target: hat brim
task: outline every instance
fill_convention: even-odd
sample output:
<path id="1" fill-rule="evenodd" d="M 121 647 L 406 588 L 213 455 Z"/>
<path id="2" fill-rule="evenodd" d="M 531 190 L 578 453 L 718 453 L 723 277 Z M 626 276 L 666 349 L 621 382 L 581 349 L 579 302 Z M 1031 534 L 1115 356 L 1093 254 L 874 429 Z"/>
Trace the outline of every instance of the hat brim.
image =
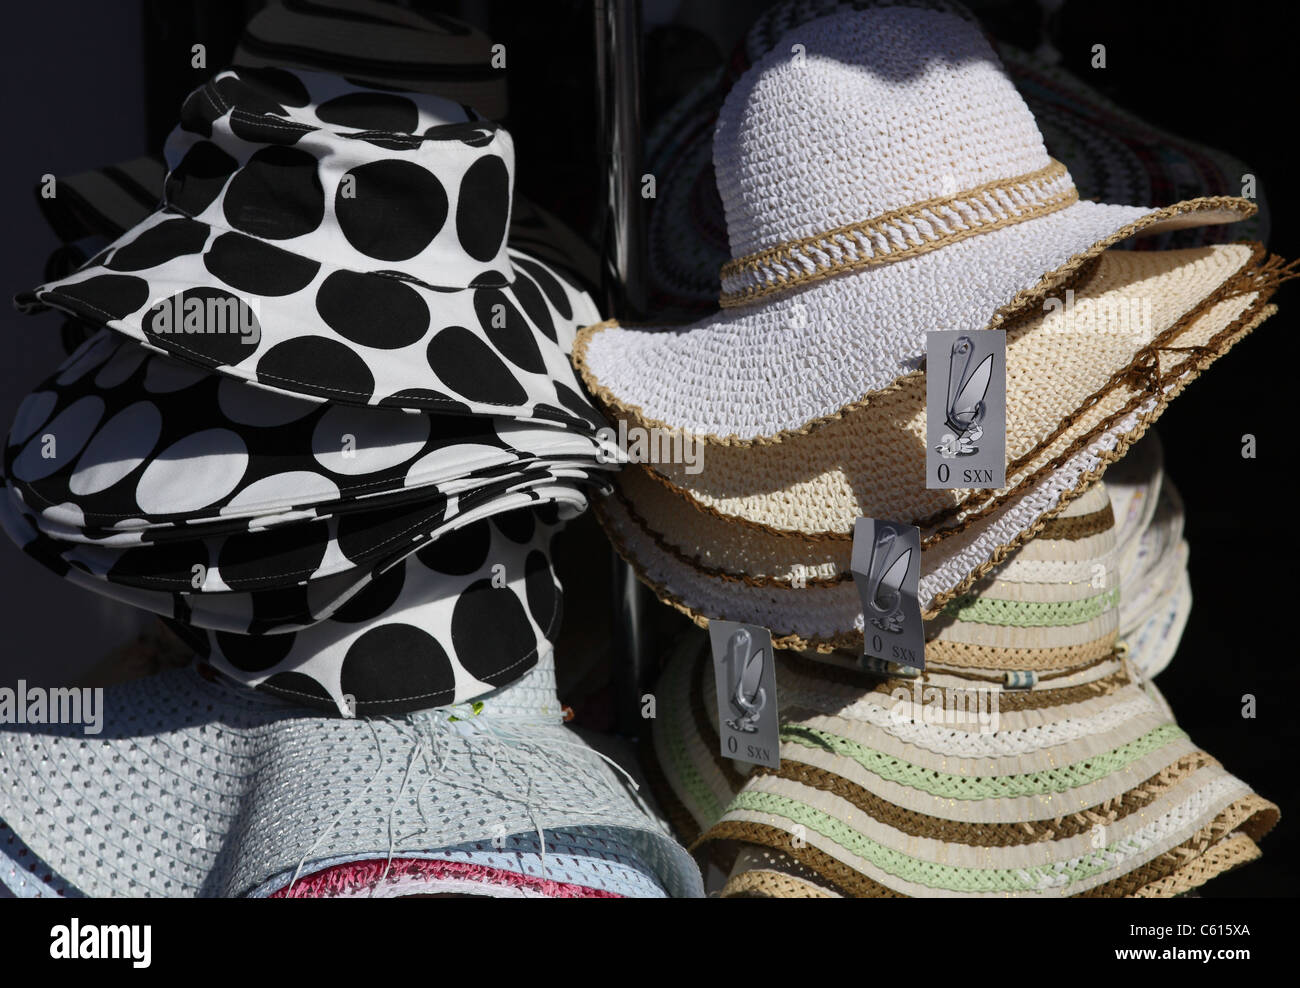
<path id="1" fill-rule="evenodd" d="M 505 74 L 493 65 L 491 39 L 468 24 L 448 18 L 431 19 L 414 12 L 380 3 L 344 5 L 334 14 L 325 3 L 299 9 L 272 2 L 256 14 L 248 24 L 232 58 L 236 66 L 298 68 L 313 71 L 331 71 L 373 87 L 429 92 L 470 106 L 490 119 L 503 119 L 508 109 Z"/>
<path id="2" fill-rule="evenodd" d="M 746 445 L 783 441 L 866 403 L 920 366 L 927 331 L 996 329 L 1073 278 L 1090 258 L 1137 233 L 1210 223 L 1228 223 L 1253 214 L 1255 207 L 1244 199 L 1217 197 L 1189 200 L 1160 210 L 1079 202 L 1055 212 L 953 243 L 920 255 L 838 274 L 745 306 L 731 308 L 687 327 L 625 327 L 611 321 L 584 328 L 575 342 L 573 359 L 590 391 L 610 413 L 630 417 L 642 425 L 687 433 L 713 445 Z"/>
<path id="3" fill-rule="evenodd" d="M 1252 845 L 1275 824 L 1278 810 L 1196 748 L 1146 694 L 1119 659 L 1026 691 L 1001 692 L 998 731 L 963 730 L 897 714 L 901 696 L 913 697 L 912 681 L 879 679 L 782 654 L 778 659 L 778 703 L 783 712 L 781 766 L 773 771 L 757 766 L 701 840 L 701 847 L 743 842 L 772 848 L 814 873 L 825 888 L 847 896 L 1096 895 L 1175 894 L 1257 854 Z M 694 720 L 681 720 L 666 747 L 706 753 L 710 762 L 692 764 L 698 775 L 714 773 L 720 760 L 716 734 L 707 737 Z M 709 709 L 713 690 L 707 653 L 677 655 L 664 676 L 686 677 Z M 943 692 L 990 687 L 948 671 L 930 674 L 924 686 Z M 1081 812 L 1061 815 L 1062 797 Z M 1092 846 L 1100 822 L 1106 846 Z"/>
<path id="4" fill-rule="evenodd" d="M 171 627 L 202 658 L 235 681 L 299 703 L 349 716 L 388 715 L 470 701 L 516 680 L 550 650 L 560 624 L 563 594 L 548 551 L 555 528 L 528 516 L 521 525 L 483 524 L 457 543 L 455 559 L 449 545 L 435 554 L 416 553 L 389 567 L 324 620 L 300 631 L 266 635 L 232 635 L 175 623 Z"/>
<path id="5" fill-rule="evenodd" d="M 505 284 L 447 290 L 377 273 L 349 271 L 234 231 L 218 229 L 164 208 L 134 227 L 76 273 L 20 295 L 15 302 L 26 312 L 51 307 L 123 334 L 155 352 L 277 392 L 340 404 L 393 407 L 462 415 L 498 415 L 568 427 L 591 435 L 602 424 L 577 384 L 566 354 L 577 327 L 598 318 L 591 300 L 540 262 L 509 250 L 515 280 Z"/>
<path id="6" fill-rule="evenodd" d="M 862 631 L 861 601 L 847 571 L 848 542 L 836 550 L 846 558 L 831 563 L 836 575 L 819 580 L 811 567 L 799 589 L 791 577 L 758 577 L 701 561 L 703 553 L 733 547 L 748 560 L 754 556 L 754 533 L 698 512 L 680 511 L 671 534 L 653 530 L 630 515 L 623 500 L 614 496 L 596 504 L 596 511 L 618 551 L 659 598 L 704 626 L 713 618 L 753 623 L 771 629 L 776 647 L 824 650 L 860 646 Z M 1200 372 L 1194 361 L 1156 397 L 1121 417 L 1081 451 L 1074 454 L 1015 499 L 973 523 L 955 537 L 922 554 L 921 598 L 925 617 L 936 617 L 943 605 L 972 586 L 1102 475 L 1105 465 L 1119 458 L 1163 409 L 1165 403 Z M 790 538 L 767 562 L 789 573 L 804 553 L 823 551 L 829 543 L 805 543 Z M 710 523 L 707 538 L 681 537 L 686 522 Z M 1218 352 L 1250 330 L 1247 325 Z M 1266 306 L 1256 317 L 1262 319 L 1272 312 Z M 673 544 L 670 538 L 691 546 L 687 550 Z"/>
<path id="7" fill-rule="evenodd" d="M 691 605 L 691 594 L 674 592 L 678 579 L 700 591 L 722 582 L 737 600 L 766 601 L 777 610 L 758 621 L 779 636 L 790 634 L 789 647 L 807 647 L 808 631 L 795 631 L 788 619 L 837 641 L 861 624 L 843 623 L 858 604 L 849 572 L 852 524 L 799 525 L 812 533 L 773 527 L 741 515 L 727 514 L 690 492 L 658 480 L 651 470 L 633 467 L 619 478 L 620 497 L 599 506 L 616 540 L 651 582 L 698 616 L 727 598 L 709 591 Z M 1161 351 L 1144 385 L 1116 387 L 1090 403 L 1018 470 L 1009 471 L 1008 487 L 958 514 L 922 527 L 921 602 L 929 616 L 971 584 L 1125 453 L 1189 381 L 1274 311 L 1254 292 L 1218 301 L 1182 328 L 1171 348 Z M 853 466 L 889 463 L 898 469 L 899 455 L 873 456 L 868 439 L 828 466 L 834 480 L 862 473 L 861 483 L 847 486 L 851 496 L 869 503 L 844 504 L 847 513 L 896 518 L 870 504 L 878 478 Z M 804 465 L 800 443 L 759 449 L 705 451 L 705 465 L 727 459 L 784 457 L 786 468 L 798 474 Z M 833 498 L 795 499 L 779 483 L 765 488 L 758 472 L 748 482 L 762 493 L 743 502 L 745 506 L 779 507 L 782 498 L 817 509 Z M 836 600 L 845 612 L 832 608 L 822 614 L 832 627 L 786 611 L 777 601 Z M 709 616 L 751 621 L 755 618 L 717 612 Z M 887 428 L 891 416 L 881 415 L 875 420 Z M 802 474 L 817 480 L 816 468 Z"/>
<path id="8" fill-rule="evenodd" d="M 610 452 L 588 435 L 496 417 L 437 416 L 394 409 L 328 405 L 268 392 L 149 353 L 121 335 L 103 329 L 23 401 L 16 415 L 5 453 L 6 473 L 26 504 L 40 512 L 42 524 L 92 530 L 84 539 L 105 546 L 108 532 L 148 530 L 150 539 L 193 538 L 196 524 L 208 535 L 244 527 L 263 528 L 443 494 L 462 493 L 511 473 L 553 466 L 605 470 L 597 463 Z M 49 432 L 59 438 L 58 457 L 42 456 L 42 437 Z"/>
<path id="9" fill-rule="evenodd" d="M 343 855 L 386 859 L 556 828 L 602 830 L 636 851 L 643 867 L 673 896 L 701 895 L 698 869 L 625 782 L 596 751 L 562 723 L 551 669 L 539 667 L 514 686 L 485 699 L 482 714 L 467 711 L 464 731 L 431 718 L 351 720 L 325 717 L 179 669 L 106 689 L 101 733 L 85 736 L 79 724 L 9 726 L 0 732 L 0 819 L 61 878 L 87 896 L 241 896 L 281 873 L 310 874 L 312 861 Z"/>
<path id="10" fill-rule="evenodd" d="M 1070 164 L 1071 175 L 1083 199 L 1120 204 L 1175 202 L 1199 196 L 1232 194 L 1252 168 L 1224 153 L 1159 130 L 1103 97 L 1081 80 L 1014 47 L 994 41 L 996 52 L 1034 117 L 1050 157 Z M 713 137 L 721 101 L 737 76 L 776 44 L 784 30 L 755 29 L 732 58 L 725 73 L 720 69 L 703 79 L 666 112 L 646 135 L 647 172 L 666 177 L 649 203 L 647 262 L 654 311 L 683 316 L 681 323 L 696 320 L 718 309 L 719 269 L 730 259 L 724 215 L 713 168 Z M 1205 229 L 1194 233 L 1151 230 L 1141 243 L 1144 249 L 1167 249 L 1228 240 L 1224 234 Z M 1243 220 L 1235 236 L 1267 242 L 1267 209 L 1261 189 L 1258 196 L 1259 213 Z M 818 15 L 816 11 L 805 11 L 800 19 Z M 833 3 L 820 13 L 831 13 Z"/>
<path id="11" fill-rule="evenodd" d="M 497 498 L 489 504 L 465 511 L 443 527 L 417 526 L 414 532 L 386 538 L 376 529 L 389 550 L 366 565 L 348 565 L 327 576 L 310 572 L 295 583 L 257 576 L 267 572 L 265 557 L 255 557 L 253 579 L 269 584 L 266 588 L 196 592 L 193 587 L 163 591 L 134 576 L 124 583 L 121 572 L 113 579 L 103 569 L 104 562 L 121 558 L 102 554 L 82 559 L 82 546 L 62 544 L 43 534 L 9 491 L 0 492 L 0 524 L 9 538 L 31 557 L 72 584 L 129 605 L 197 627 L 238 634 L 267 634 L 300 631 L 330 617 L 396 564 L 451 533 L 519 509 L 555 510 L 559 519 L 569 519 L 586 509 L 588 499 L 569 482 L 532 487 Z M 160 573 L 158 568 L 145 568 L 144 576 Z M 179 570 L 170 579 L 179 584 Z"/>

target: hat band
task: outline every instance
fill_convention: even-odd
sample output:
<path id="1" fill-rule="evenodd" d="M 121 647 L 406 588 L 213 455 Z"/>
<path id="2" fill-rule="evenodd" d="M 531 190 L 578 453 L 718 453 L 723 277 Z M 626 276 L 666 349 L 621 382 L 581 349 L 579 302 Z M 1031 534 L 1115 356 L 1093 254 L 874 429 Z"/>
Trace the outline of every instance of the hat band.
<path id="1" fill-rule="evenodd" d="M 843 272 L 915 256 L 958 241 L 1058 211 L 1078 200 L 1078 194 L 1066 167 L 1053 159 L 1047 167 L 1021 176 L 995 181 L 952 196 L 933 199 L 796 241 L 789 242 L 727 262 L 721 269 L 722 291 L 719 302 L 724 308 L 747 304 L 755 299 Z"/>

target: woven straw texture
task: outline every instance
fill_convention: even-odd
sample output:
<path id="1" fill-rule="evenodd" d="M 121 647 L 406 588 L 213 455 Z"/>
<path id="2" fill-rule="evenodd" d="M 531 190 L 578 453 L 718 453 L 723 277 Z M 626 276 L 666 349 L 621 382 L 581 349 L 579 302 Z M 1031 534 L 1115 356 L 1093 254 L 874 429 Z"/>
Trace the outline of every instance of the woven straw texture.
<path id="1" fill-rule="evenodd" d="M 652 308 L 663 322 L 689 322 L 718 308 L 719 270 L 729 257 L 725 222 L 712 163 L 713 129 L 725 95 L 740 76 L 796 25 L 839 11 L 897 5 L 887 1 L 788 0 L 765 10 L 722 68 L 708 76 L 658 119 L 646 135 L 647 170 L 659 176 L 659 189 L 648 216 L 649 268 Z M 1199 196 L 1232 195 L 1241 188 L 1241 176 L 1255 173 L 1255 168 L 1222 152 L 1157 129 L 1110 102 L 1081 79 L 1006 44 L 996 44 L 998 54 L 1035 118 L 1050 156 L 1068 164 L 1081 199 L 1123 204 L 1170 203 Z M 1231 227 L 1202 227 L 1144 237 L 1140 246 L 1149 250 L 1199 246 L 1239 238 L 1267 241 L 1267 208 L 1261 192 L 1258 214 Z M 904 4 L 945 10 L 972 21 L 976 19 L 961 5 L 931 0 Z"/>
<path id="2" fill-rule="evenodd" d="M 660 800 L 685 810 L 709 850 L 742 844 L 723 895 L 765 897 L 935 895 L 1176 895 L 1258 854 L 1254 844 L 1277 820 L 1277 808 L 1249 791 L 1178 730 L 1161 699 L 1115 645 L 1119 619 L 1114 521 L 1087 535 L 1089 514 L 1113 518 L 1105 488 L 1096 484 L 1076 502 L 1062 524 L 1030 541 L 974 593 L 927 626 L 927 670 L 920 680 L 871 676 L 854 670 L 852 657 L 778 654 L 777 678 L 782 725 L 781 767 L 776 770 L 729 761 L 720 753 L 708 647 L 699 639 L 675 652 L 660 685 L 666 717 L 655 722 L 655 747 L 669 789 Z M 1011 629 L 1032 635 L 1042 661 L 1025 663 L 1026 647 L 987 646 Z M 1080 627 L 1093 629 L 1096 648 L 1061 661 L 1062 646 Z M 1001 672 L 1037 669 L 1031 689 L 1004 689 Z M 1100 600 L 1100 611 L 1043 609 L 1042 602 Z M 719 813 L 719 790 L 729 785 L 735 795 Z M 982 705 L 970 701 L 975 689 L 988 691 Z M 934 640 L 951 645 L 939 661 Z"/>
<path id="3" fill-rule="evenodd" d="M 785 648 L 847 644 L 861 627 L 861 616 L 849 571 L 850 540 L 834 533 L 820 538 L 782 536 L 750 523 L 728 519 L 663 485 L 647 481 L 645 472 L 625 471 L 620 495 L 599 505 L 599 513 L 616 545 L 661 598 L 703 623 L 714 617 L 755 622 L 771 628 Z M 1146 431 L 1170 400 L 1206 366 L 1273 312 L 1253 293 L 1218 301 L 1178 333 L 1177 348 L 1160 351 L 1143 371 L 1144 390 L 1124 401 L 1117 388 L 1088 407 L 1045 451 L 1046 463 L 1012 485 L 999 502 L 976 508 L 946 526 L 923 529 L 921 597 L 927 618 L 967 588 L 1059 511 Z"/>
<path id="4" fill-rule="evenodd" d="M 635 849 L 641 864 L 673 897 L 703 894 L 697 867 L 620 773 L 563 723 L 549 657 L 518 681 L 474 704 L 379 720 L 328 719 L 200 676 L 190 669 L 172 671 L 107 689 L 103 733 L 85 737 L 79 725 L 11 727 L 0 733 L 0 818 L 57 875 L 84 894 L 95 896 L 226 896 L 247 894 L 278 874 L 311 874 L 315 859 L 403 857 L 516 834 L 577 827 L 612 829 L 623 846 Z"/>
<path id="5" fill-rule="evenodd" d="M 1240 292 L 1252 281 L 1242 274 L 1253 259 L 1250 247 L 1236 245 L 1167 252 L 1110 251 L 1100 256 L 1090 277 L 1057 303 L 1008 329 L 1006 387 L 1008 483 L 1004 491 L 925 489 L 926 374 L 910 375 L 894 390 L 796 440 L 771 446 L 707 448 L 701 460 L 702 472 L 691 474 L 684 463 L 653 464 L 653 470 L 682 494 L 728 518 L 741 518 L 777 531 L 849 536 L 858 516 L 903 519 L 936 527 L 960 514 L 1006 500 L 1017 481 L 1042 466 L 1055 438 L 1081 434 L 1070 424 L 1104 397 L 1111 409 L 1125 406 L 1141 391 L 1144 382 L 1130 371 L 1154 348 L 1184 346 L 1188 326 L 1210 301 Z"/>
<path id="6" fill-rule="evenodd" d="M 580 334 L 573 355 L 590 389 L 607 408 L 721 443 L 780 439 L 887 388 L 918 366 L 926 331 L 936 326 L 972 331 L 999 324 L 1020 306 L 1040 299 L 1073 273 L 1084 259 L 1142 230 L 1229 221 L 1253 213 L 1252 204 L 1227 198 L 1188 201 L 1160 210 L 1070 200 L 1069 174 L 1033 193 L 1029 179 L 1051 165 L 1032 117 L 977 28 L 952 14 L 903 7 L 834 14 L 794 28 L 737 82 L 724 103 L 715 138 L 714 160 L 733 256 L 750 279 L 756 301 L 681 329 L 594 327 Z"/>

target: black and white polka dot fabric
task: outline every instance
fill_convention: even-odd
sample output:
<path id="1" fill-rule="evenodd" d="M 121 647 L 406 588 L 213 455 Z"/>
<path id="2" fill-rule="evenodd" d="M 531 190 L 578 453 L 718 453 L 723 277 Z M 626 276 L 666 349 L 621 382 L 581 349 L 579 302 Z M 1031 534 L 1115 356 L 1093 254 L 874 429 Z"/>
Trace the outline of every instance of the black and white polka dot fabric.
<path id="1" fill-rule="evenodd" d="M 174 625 L 175 630 L 220 671 L 241 682 L 313 706 L 335 707 L 343 716 L 394 713 L 461 702 L 510 683 L 534 666 L 558 630 L 562 604 L 561 587 L 551 568 L 549 551 L 553 528 L 528 509 L 496 516 L 432 543 L 386 571 L 325 620 L 297 633 L 250 636 L 198 630 L 189 625 Z"/>
<path id="2" fill-rule="evenodd" d="M 322 549 L 304 549 L 304 542 L 296 542 L 287 550 L 246 538 L 244 559 L 227 555 L 224 576 L 218 563 L 216 575 L 190 569 L 188 585 L 181 565 L 200 552 L 211 552 L 213 547 L 179 542 L 182 563 L 151 562 L 161 556 L 134 556 L 141 562 L 122 563 L 126 556 L 94 551 L 95 547 L 65 542 L 43 533 L 10 487 L 0 492 L 0 528 L 35 561 L 77 585 L 146 611 L 198 627 L 238 634 L 278 634 L 308 628 L 330 616 L 373 581 L 410 555 L 466 529 L 509 512 L 533 511 L 552 525 L 571 519 L 588 508 L 588 500 L 572 480 L 542 481 L 494 498 L 438 527 L 398 525 L 404 537 L 387 540 L 382 552 L 371 551 L 375 540 L 394 530 L 390 518 L 371 525 L 368 542 L 351 543 L 352 529 L 322 533 Z M 350 550 L 360 556 L 365 549 L 365 561 L 344 567 L 310 566 L 318 553 L 329 564 Z M 290 578 L 265 578 L 266 571 L 296 566 Z"/>
<path id="3" fill-rule="evenodd" d="M 338 78 L 270 69 L 225 71 L 190 96 L 167 147 L 169 170 L 163 206 L 74 273 L 19 299 L 21 308 L 59 307 L 99 330 L 21 404 L 4 447 L 0 526 L 30 557 L 77 585 L 160 615 L 219 672 L 248 686 L 347 716 L 396 713 L 471 700 L 520 677 L 550 651 L 559 623 L 561 591 L 548 556 L 553 533 L 607 486 L 620 451 L 596 434 L 606 425 L 580 391 L 567 357 L 578 327 L 600 318 L 587 294 L 506 244 L 514 165 L 509 134 L 464 107 L 425 95 L 368 91 Z"/>
<path id="4" fill-rule="evenodd" d="M 485 482 L 565 467 L 581 476 L 598 471 L 602 457 L 612 462 L 618 451 L 585 434 L 498 417 L 449 416 L 318 403 L 265 391 L 155 355 L 109 331 L 102 331 L 21 403 L 5 448 L 5 470 L 25 505 L 39 514 L 42 531 L 73 541 L 126 545 L 175 537 L 192 538 L 200 524 L 205 534 L 269 528 L 343 512 L 391 506 L 436 495 L 468 495 Z"/>
<path id="5" fill-rule="evenodd" d="M 53 307 L 114 330 L 180 360 L 277 391 L 348 405 L 380 405 L 461 414 L 502 415 L 593 432 L 604 425 L 583 396 L 566 355 L 577 327 L 600 320 L 592 302 L 545 265 L 509 249 L 506 242 L 514 171 L 514 148 L 508 132 L 457 104 L 429 95 L 372 92 L 332 76 L 281 70 L 225 70 L 189 97 L 166 149 L 169 170 L 162 207 L 75 273 L 18 296 L 20 308 Z"/>

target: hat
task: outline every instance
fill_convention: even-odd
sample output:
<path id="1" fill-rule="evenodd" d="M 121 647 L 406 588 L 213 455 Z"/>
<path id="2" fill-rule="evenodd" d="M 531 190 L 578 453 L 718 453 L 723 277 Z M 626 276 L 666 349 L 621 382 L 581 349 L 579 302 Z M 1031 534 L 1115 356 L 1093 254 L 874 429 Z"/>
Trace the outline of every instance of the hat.
<path id="1" fill-rule="evenodd" d="M 167 147 L 169 169 L 163 206 L 75 273 L 19 296 L 19 306 L 29 311 L 51 306 L 118 332 L 176 359 L 281 392 L 342 404 L 389 406 L 457 414 L 503 415 L 593 432 L 600 426 L 581 397 L 565 354 L 575 327 L 597 317 L 589 299 L 507 244 L 514 152 L 508 133 L 451 101 L 421 94 L 379 93 L 331 76 L 274 69 L 238 69 L 221 72 L 188 98 Z"/>
<path id="2" fill-rule="evenodd" d="M 719 754 L 712 674 L 703 636 L 694 635 L 671 658 L 659 686 L 652 752 L 675 805 L 674 822 L 689 819 L 712 854 L 749 844 L 767 849 L 738 857 L 726 894 L 959 895 L 1167 895 L 1182 892 L 1259 853 L 1254 844 L 1276 821 L 1278 811 L 1194 745 L 1143 687 L 1142 676 L 1118 646 L 1119 610 L 1113 519 L 1104 486 L 1097 483 L 1061 514 L 1056 527 L 1042 533 L 927 626 L 926 669 L 915 678 L 861 672 L 853 655 L 776 652 L 776 677 L 781 725 L 780 768 L 772 769 L 732 761 Z M 751 870 L 784 874 L 743 878 Z"/>
<path id="3" fill-rule="evenodd" d="M 376 88 L 430 92 L 469 106 L 490 119 L 502 119 L 508 110 L 505 67 L 494 66 L 491 39 L 463 21 L 433 13 L 421 13 L 391 4 L 358 0 L 273 0 L 249 20 L 231 61 L 247 67 L 278 67 L 331 72 Z"/>
<path id="4" fill-rule="evenodd" d="M 344 714 L 398 712 L 472 699 L 523 675 L 559 632 L 560 594 L 548 553 L 554 527 L 587 507 L 586 493 L 618 458 L 594 434 L 600 420 L 577 386 L 566 356 L 581 313 L 593 311 L 590 298 L 539 262 L 510 255 L 501 237 L 510 207 L 509 135 L 445 100 L 374 91 L 336 77 L 271 69 L 224 71 L 189 98 L 174 136 L 166 203 L 54 291 L 120 279 L 93 271 L 140 271 L 171 286 L 186 278 L 201 287 L 168 295 L 136 328 L 181 348 L 173 357 L 110 322 L 23 402 L 5 449 L 4 529 L 39 562 L 81 586 L 162 615 L 214 666 L 244 684 Z M 429 361 L 451 360 L 483 402 L 438 400 L 429 408 L 368 406 L 340 396 L 258 388 L 235 364 L 267 342 L 262 330 L 280 337 L 293 372 L 332 374 L 350 365 L 340 357 L 315 366 L 305 354 L 354 346 L 348 359 L 377 360 L 426 384 L 438 382 Z M 486 321 L 428 333 L 453 298 Z M 330 187 L 328 219 L 296 193 Z M 226 348 L 223 363 L 195 366 L 193 346 Z M 278 290 L 276 268 L 304 289 L 326 276 L 306 297 Z M 424 371 L 401 349 L 423 334 Z M 237 174 L 218 178 L 202 169 L 223 158 Z M 358 263 L 368 249 L 370 260 L 407 261 L 409 270 Z M 296 336 L 309 309 L 323 320 L 311 333 Z M 175 206 L 202 186 L 206 191 L 182 217 Z M 386 253 L 410 247 L 423 231 L 429 242 L 399 259 Z M 509 273 L 511 284 L 468 270 L 474 266 Z M 272 295 L 294 303 L 274 313 L 260 306 Z M 444 277 L 468 279 L 464 289 L 448 293 Z M 304 254 L 289 254 L 269 241 L 288 239 Z M 425 206 L 438 223 L 417 231 Z M 321 260 L 331 251 L 341 260 L 331 271 Z M 321 185 L 335 165 L 347 172 Z M 475 241 L 486 229 L 499 243 Z"/>
<path id="5" fill-rule="evenodd" d="M 925 375 L 908 375 L 891 390 L 795 439 L 773 444 L 705 447 L 696 464 L 665 457 L 622 472 L 616 497 L 600 505 L 601 515 L 620 551 L 664 600 L 702 623 L 716 616 L 770 627 L 780 647 L 834 648 L 860 641 L 862 613 L 849 568 L 854 521 L 861 515 L 916 524 L 921 530 L 920 602 L 927 617 L 962 592 L 1121 456 L 1187 383 L 1274 310 L 1265 303 L 1276 276 L 1263 270 L 1249 245 L 1224 245 L 1184 251 L 1103 253 L 1063 306 L 1027 315 L 1007 328 L 1007 485 L 999 490 L 930 490 L 925 488 Z"/>
<path id="6" fill-rule="evenodd" d="M 872 402 L 918 368 L 927 330 L 974 330 L 1002 326 L 1015 311 L 1040 302 L 1105 248 L 1139 232 L 1225 222 L 1254 213 L 1255 207 L 1243 199 L 1215 197 L 1184 201 L 1159 209 L 1081 201 L 1065 166 L 1048 158 L 1035 122 L 978 29 L 954 14 L 903 7 L 836 13 L 793 29 L 735 83 L 723 106 L 714 140 L 715 170 L 726 214 L 732 259 L 722 268 L 722 313 L 685 328 L 623 327 L 608 323 L 585 331 L 574 347 L 587 384 L 603 404 L 651 425 L 687 432 L 714 444 L 777 441 L 832 419 L 847 407 Z M 1113 368 L 1117 372 L 1141 349 L 1136 344 Z"/>
<path id="7" fill-rule="evenodd" d="M 288 892 L 324 868 L 413 859 L 444 863 L 443 875 L 474 865 L 625 894 L 700 895 L 699 871 L 633 789 L 630 779 L 562 721 L 549 654 L 521 680 L 477 703 L 391 718 L 346 720 L 316 714 L 181 668 L 109 688 L 104 692 L 102 731 L 87 735 L 79 724 L 9 726 L 0 732 L 0 817 L 56 885 L 88 896 L 232 896 Z M 0 864 L 0 880 L 12 886 L 17 879 Z M 412 868 L 400 865 L 389 873 L 410 875 Z"/>
<path id="8" fill-rule="evenodd" d="M 571 470 L 597 478 L 615 458 L 614 448 L 582 433 L 525 423 L 509 418 L 413 414 L 401 410 L 318 403 L 269 392 L 157 355 L 110 331 L 102 330 L 22 401 L 9 434 L 4 464 L 23 503 L 38 513 L 43 530 L 80 529 L 91 533 L 90 539 L 70 531 L 66 537 L 102 546 L 194 537 L 198 525 L 206 533 L 246 531 L 426 499 L 439 494 L 469 494 L 485 483 L 544 469 Z M 52 455 L 47 437 L 59 440 Z"/>
<path id="9" fill-rule="evenodd" d="M 367 87 L 429 93 L 474 108 L 466 114 L 501 121 L 507 113 L 507 71 L 494 66 L 490 39 L 468 23 L 436 13 L 422 14 L 387 3 L 364 0 L 300 0 L 287 4 L 273 1 L 256 13 L 248 23 L 232 58 L 233 65 L 254 68 L 290 67 L 310 72 L 328 72 Z M 163 196 L 167 165 L 159 158 L 148 155 L 109 166 L 57 177 L 58 196 L 35 195 L 39 208 L 63 243 L 46 269 L 46 280 L 59 279 L 152 213 Z M 600 284 L 599 259 L 594 249 L 561 221 L 516 191 L 512 203 L 508 239 L 512 248 L 576 278 L 589 291 Z"/>
<path id="10" fill-rule="evenodd" d="M 713 131 L 723 99 L 737 78 L 793 28 L 821 16 L 871 7 L 910 6 L 945 11 L 978 24 L 965 6 L 942 0 L 853 0 L 788 0 L 764 11 L 723 66 L 707 76 L 654 123 L 646 134 L 646 170 L 659 178 L 647 215 L 647 269 L 653 312 L 694 319 L 718 309 L 719 271 L 729 258 L 728 238 L 712 162 Z M 1080 199 L 1123 204 L 1167 203 L 1202 196 L 1224 195 L 1239 191 L 1252 168 L 1228 155 L 1158 129 L 1122 109 L 1076 77 L 1010 45 L 989 39 L 1037 123 L 1049 155 L 1069 165 Z M 1267 209 L 1261 190 L 1255 189 L 1259 213 L 1230 227 L 1204 226 L 1152 234 L 1145 230 L 1132 245 L 1140 249 L 1190 247 L 1244 237 L 1267 240 Z"/>

